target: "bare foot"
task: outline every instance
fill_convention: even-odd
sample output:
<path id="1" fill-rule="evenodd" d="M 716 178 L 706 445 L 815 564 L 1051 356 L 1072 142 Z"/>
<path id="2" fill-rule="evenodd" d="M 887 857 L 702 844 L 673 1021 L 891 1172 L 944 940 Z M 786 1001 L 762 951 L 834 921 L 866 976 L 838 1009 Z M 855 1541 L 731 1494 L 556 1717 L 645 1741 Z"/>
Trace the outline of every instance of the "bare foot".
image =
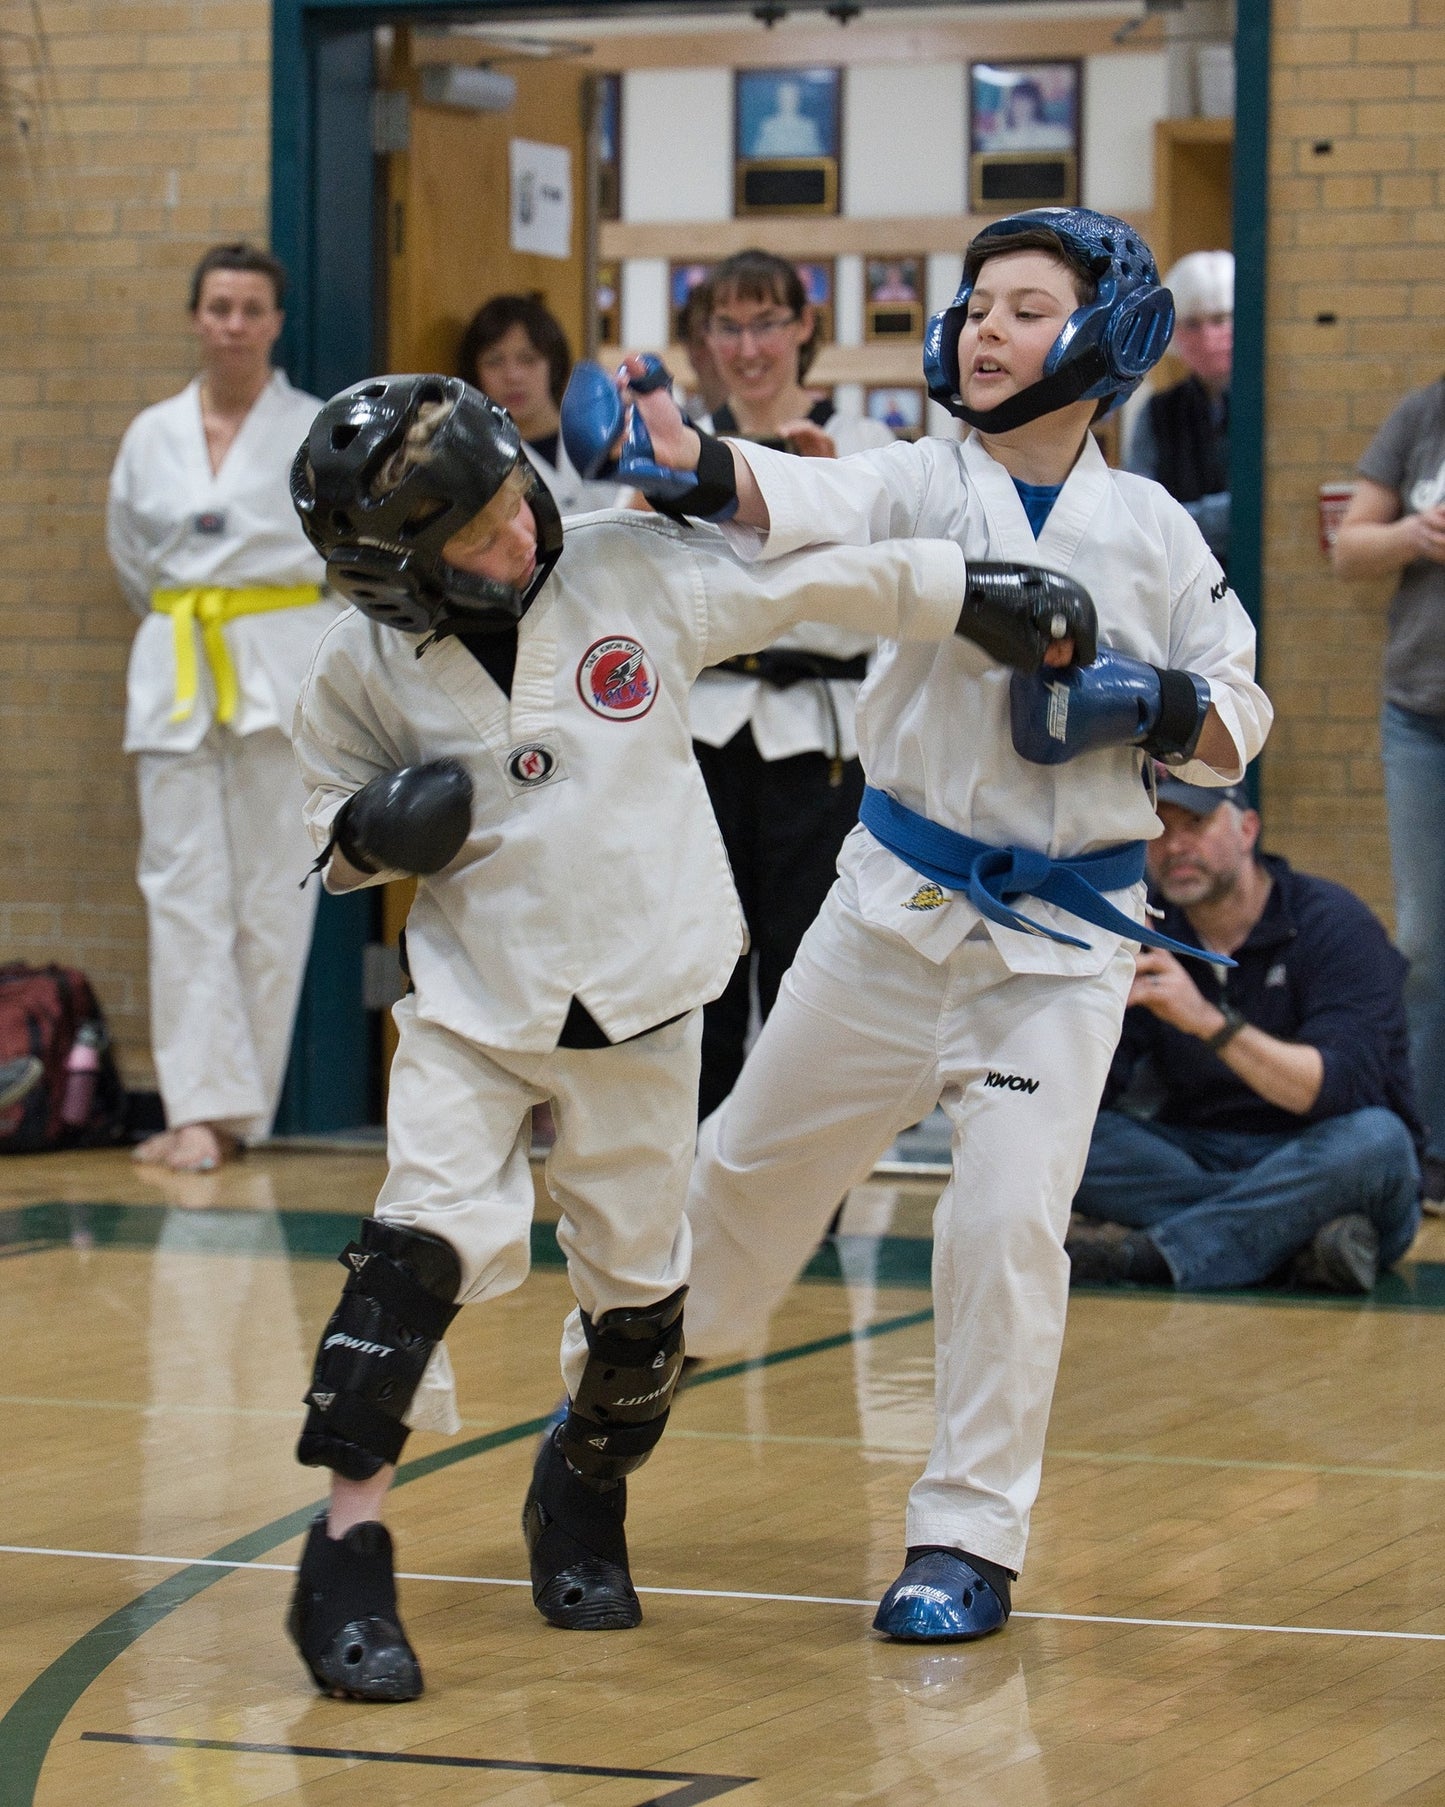
<path id="1" fill-rule="evenodd" d="M 203 1173 L 213 1171 L 227 1161 L 236 1158 L 240 1151 L 240 1142 L 231 1134 L 208 1123 L 191 1123 L 147 1139 L 133 1151 L 133 1158 L 138 1162 L 161 1165 L 177 1173 Z"/>

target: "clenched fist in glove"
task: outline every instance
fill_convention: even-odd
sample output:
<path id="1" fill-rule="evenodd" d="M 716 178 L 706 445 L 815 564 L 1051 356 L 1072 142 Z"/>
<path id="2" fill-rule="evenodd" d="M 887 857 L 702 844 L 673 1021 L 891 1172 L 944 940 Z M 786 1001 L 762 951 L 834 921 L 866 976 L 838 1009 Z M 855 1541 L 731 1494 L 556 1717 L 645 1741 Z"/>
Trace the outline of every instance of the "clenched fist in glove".
<path id="1" fill-rule="evenodd" d="M 332 823 L 332 846 L 356 869 L 368 875 L 387 870 L 425 876 L 441 870 L 457 856 L 470 832 L 473 788 L 470 777 L 456 760 L 442 759 L 406 767 L 373 779 L 346 801 Z"/>
<path id="2" fill-rule="evenodd" d="M 1026 672 L 1038 671 L 1049 648 L 1069 639 L 1073 642 L 1073 665 L 1090 665 L 1097 651 L 1097 619 L 1092 599 L 1083 587 L 1062 574 L 1023 563 L 968 561 L 965 600 L 955 632 L 975 642 L 998 661 Z"/>

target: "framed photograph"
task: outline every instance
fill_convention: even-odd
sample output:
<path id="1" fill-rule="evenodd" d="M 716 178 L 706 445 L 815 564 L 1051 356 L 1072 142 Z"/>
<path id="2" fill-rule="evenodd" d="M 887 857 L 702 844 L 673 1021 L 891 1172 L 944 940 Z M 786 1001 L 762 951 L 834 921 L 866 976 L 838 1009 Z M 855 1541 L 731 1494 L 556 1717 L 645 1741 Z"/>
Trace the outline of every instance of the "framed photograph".
<path id="1" fill-rule="evenodd" d="M 620 298 L 621 276 L 619 262 L 605 261 L 597 264 L 594 306 L 594 343 L 598 345 L 618 345 L 621 341 Z"/>
<path id="2" fill-rule="evenodd" d="M 926 292 L 926 261 L 922 254 L 884 257 L 867 257 L 864 261 L 864 318 L 865 338 L 870 341 L 903 338 L 921 338 L 923 330 Z"/>
<path id="3" fill-rule="evenodd" d="M 683 326 L 682 315 L 689 297 L 710 275 L 712 264 L 698 262 L 674 262 L 669 265 L 669 335 L 672 343 L 685 342 L 687 337 Z"/>
<path id="4" fill-rule="evenodd" d="M 973 210 L 1002 212 L 1030 205 L 1077 205 L 1079 196 L 1079 150 L 1081 135 L 1082 65 L 1079 60 L 970 63 L 970 203 Z"/>
<path id="5" fill-rule="evenodd" d="M 920 386 L 871 387 L 865 390 L 865 412 L 868 418 L 887 426 L 900 438 L 910 440 L 917 439 L 923 431 L 925 414 L 925 390 Z"/>
<path id="6" fill-rule="evenodd" d="M 621 76 L 617 72 L 596 76 L 596 109 L 598 154 L 598 217 L 602 220 L 618 220 L 620 215 Z"/>
<path id="7" fill-rule="evenodd" d="M 795 261 L 795 266 L 802 281 L 809 302 L 815 310 L 816 323 L 815 346 L 831 344 L 834 338 L 835 264 L 833 260 Z"/>
<path id="8" fill-rule="evenodd" d="M 836 214 L 839 209 L 839 167 L 841 84 L 839 69 L 743 69 L 734 75 L 735 173 L 735 214 Z"/>

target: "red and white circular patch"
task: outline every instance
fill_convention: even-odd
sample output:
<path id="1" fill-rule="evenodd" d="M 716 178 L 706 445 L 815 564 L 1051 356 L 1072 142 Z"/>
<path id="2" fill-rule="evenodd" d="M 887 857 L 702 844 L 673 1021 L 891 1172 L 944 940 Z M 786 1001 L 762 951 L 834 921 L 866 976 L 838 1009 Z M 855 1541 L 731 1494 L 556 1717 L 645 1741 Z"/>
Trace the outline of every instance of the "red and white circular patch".
<path id="1" fill-rule="evenodd" d="M 577 686 L 582 700 L 596 713 L 612 720 L 631 720 L 646 715 L 657 698 L 657 678 L 655 668 L 642 645 L 629 637 L 609 637 L 597 641 L 585 653 L 578 667 Z"/>

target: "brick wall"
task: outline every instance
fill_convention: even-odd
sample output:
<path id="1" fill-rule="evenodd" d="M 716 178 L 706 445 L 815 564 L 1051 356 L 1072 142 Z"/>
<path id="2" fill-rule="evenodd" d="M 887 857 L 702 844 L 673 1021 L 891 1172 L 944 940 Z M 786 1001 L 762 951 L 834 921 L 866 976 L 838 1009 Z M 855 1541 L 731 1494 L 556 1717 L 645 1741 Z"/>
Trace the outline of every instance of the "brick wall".
<path id="1" fill-rule="evenodd" d="M 35 5 L 0 4 L 0 207 L 4 211 L 0 277 L 0 844 L 0 957 L 75 963 L 88 969 L 116 1032 L 123 1069 L 132 1084 L 149 1083 L 144 917 L 134 878 L 136 827 L 131 762 L 120 753 L 125 662 L 135 622 L 112 581 L 103 546 L 104 486 L 120 433 L 139 408 L 178 390 L 194 371 L 185 304 L 187 274 L 201 251 L 217 239 L 265 235 L 269 162 L 269 12 L 262 0 L 36 0 Z"/>
<path id="2" fill-rule="evenodd" d="M 1317 492 L 1321 482 L 1345 480 L 1383 417 L 1406 390 L 1440 375 L 1445 358 L 1445 0 L 1274 0 L 1267 387 L 1264 675 L 1278 714 L 1265 761 L 1264 800 L 1270 841 L 1298 863 L 1351 884 L 1388 916 L 1389 884 L 1377 727 L 1384 612 L 1392 587 L 1388 582 L 1346 584 L 1334 577 L 1317 544 Z"/>

